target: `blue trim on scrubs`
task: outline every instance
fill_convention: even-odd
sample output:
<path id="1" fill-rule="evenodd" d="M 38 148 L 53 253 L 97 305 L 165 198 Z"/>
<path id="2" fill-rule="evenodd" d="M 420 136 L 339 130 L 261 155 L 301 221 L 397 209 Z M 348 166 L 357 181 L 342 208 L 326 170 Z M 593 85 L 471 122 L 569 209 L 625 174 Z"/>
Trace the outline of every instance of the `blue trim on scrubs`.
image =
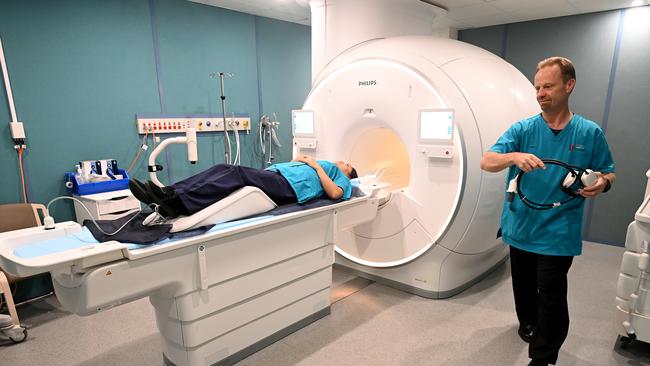
<path id="1" fill-rule="evenodd" d="M 280 163 L 272 165 L 265 170 L 278 171 L 289 183 L 295 192 L 299 203 L 305 202 L 311 199 L 319 197 L 325 194 L 325 192 L 316 171 L 308 165 L 301 162 L 289 162 L 285 163 Z M 333 163 L 325 160 L 317 160 L 318 163 L 333 182 L 343 190 L 342 200 L 346 200 L 351 197 L 352 189 L 349 178 Z"/>
<path id="2" fill-rule="evenodd" d="M 602 129 L 595 123 L 579 115 L 575 114 L 565 128 L 555 136 L 540 114 L 513 124 L 488 151 L 499 153 L 524 152 L 533 154 L 542 159 L 556 159 L 577 167 L 607 173 L 614 172 L 615 165 Z M 584 199 L 576 199 L 564 205 L 548 210 L 535 210 L 528 207 L 516 197 L 512 202 L 504 201 L 501 224 L 503 238 L 506 243 L 519 249 L 545 255 L 568 256 L 580 255 L 582 251 L 582 223 Z M 523 193 L 533 201 L 549 203 L 560 201 L 568 197 L 558 189 L 567 172 L 563 167 L 549 165 L 545 170 L 536 170 L 526 174 L 522 180 Z M 509 168 L 506 180 L 506 184 L 517 175 L 519 169 L 514 165 Z"/>

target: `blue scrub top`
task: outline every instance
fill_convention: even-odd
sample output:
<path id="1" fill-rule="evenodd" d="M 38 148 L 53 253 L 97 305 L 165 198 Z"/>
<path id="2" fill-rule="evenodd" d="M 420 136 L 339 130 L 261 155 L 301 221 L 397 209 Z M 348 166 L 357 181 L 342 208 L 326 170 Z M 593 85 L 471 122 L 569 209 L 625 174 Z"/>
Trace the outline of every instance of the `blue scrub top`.
<path id="1" fill-rule="evenodd" d="M 614 162 L 602 130 L 597 124 L 575 113 L 565 128 L 556 136 L 540 114 L 513 124 L 488 151 L 499 153 L 522 152 L 534 154 L 541 159 L 556 159 L 573 166 L 605 173 L 614 172 Z M 501 220 L 501 228 L 504 241 L 510 245 L 526 251 L 547 255 L 566 256 L 580 255 L 582 251 L 582 223 L 584 199 L 578 198 L 556 208 L 545 210 L 535 210 L 526 205 L 516 196 L 512 203 L 505 200 Z M 549 164 L 545 170 L 538 169 L 523 175 L 519 190 L 531 200 L 540 203 L 550 203 L 564 201 L 568 196 L 560 190 L 561 183 L 568 172 L 565 168 Z M 521 171 L 514 165 L 509 168 L 505 185 Z"/>
<path id="2" fill-rule="evenodd" d="M 300 162 L 289 162 L 275 164 L 265 169 L 279 172 L 289 183 L 293 189 L 298 199 L 298 203 L 302 203 L 314 198 L 322 196 L 325 192 L 316 171 L 307 164 Z M 334 163 L 323 160 L 317 160 L 318 164 L 322 167 L 330 179 L 339 187 L 343 190 L 342 200 L 346 200 L 351 197 L 352 187 L 349 179 Z"/>

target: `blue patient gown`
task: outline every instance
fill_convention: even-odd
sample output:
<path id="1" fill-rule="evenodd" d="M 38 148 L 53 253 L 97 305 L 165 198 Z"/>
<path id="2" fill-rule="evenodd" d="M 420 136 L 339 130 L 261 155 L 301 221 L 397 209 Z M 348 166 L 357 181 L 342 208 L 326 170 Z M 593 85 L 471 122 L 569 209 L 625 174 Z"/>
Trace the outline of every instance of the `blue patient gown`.
<path id="1" fill-rule="evenodd" d="M 297 197 L 298 203 L 303 203 L 312 199 L 326 195 L 317 173 L 316 170 L 301 162 L 292 161 L 290 162 L 275 164 L 267 168 L 267 170 L 279 172 L 289 183 L 293 189 Z M 342 199 L 345 200 L 351 198 L 352 188 L 349 178 L 339 169 L 337 165 L 329 161 L 323 160 L 318 160 L 317 162 L 330 179 L 339 187 L 343 190 Z"/>

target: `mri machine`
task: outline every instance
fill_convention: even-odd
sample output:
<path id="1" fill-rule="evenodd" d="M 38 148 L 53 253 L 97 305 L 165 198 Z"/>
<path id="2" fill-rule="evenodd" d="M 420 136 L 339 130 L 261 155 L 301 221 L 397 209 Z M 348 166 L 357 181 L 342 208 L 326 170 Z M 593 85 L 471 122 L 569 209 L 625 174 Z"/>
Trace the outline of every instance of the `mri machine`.
<path id="1" fill-rule="evenodd" d="M 313 114 L 314 129 L 294 137 L 294 154 L 307 154 L 331 160 L 344 159 L 352 163 L 362 176 L 359 183 L 368 194 L 346 201 L 277 216 L 266 216 L 220 224 L 204 234 L 145 247 L 111 241 L 103 243 L 93 242 L 76 222 L 59 223 L 54 230 L 28 229 L 0 234 L 0 266 L 11 274 L 23 276 L 51 272 L 57 297 L 65 309 L 83 316 L 148 296 L 154 306 L 166 365 L 230 364 L 328 313 L 334 248 L 339 255 L 336 262 L 359 273 L 428 297 L 447 297 L 464 289 L 506 258 L 506 248 L 498 239 L 499 215 L 504 195 L 504 175 L 485 173 L 478 168 L 481 155 L 511 123 L 538 112 L 533 87 L 519 71 L 491 53 L 458 41 L 420 37 L 399 37 L 366 42 L 345 52 L 328 64 L 316 81 L 302 109 Z M 59 251 L 46 251 L 36 256 L 22 256 L 18 253 L 31 246 L 41 249 L 56 247 Z"/>
<path id="2" fill-rule="evenodd" d="M 315 124 L 314 133 L 296 137 L 294 141 L 295 154 L 313 154 L 318 158 L 344 159 L 351 163 L 361 176 L 370 175 L 370 180 L 382 186 L 377 217 L 369 222 L 338 233 L 336 240 L 337 263 L 361 275 L 425 297 L 442 298 L 451 296 L 465 289 L 494 267 L 507 258 L 507 249 L 497 236 L 505 187 L 505 175 L 481 172 L 479 165 L 482 155 L 512 123 L 540 112 L 532 85 L 518 70 L 498 57 L 482 49 L 454 40 L 412 36 L 368 41 L 351 48 L 330 62 L 318 76 L 302 110 L 313 111 Z"/>

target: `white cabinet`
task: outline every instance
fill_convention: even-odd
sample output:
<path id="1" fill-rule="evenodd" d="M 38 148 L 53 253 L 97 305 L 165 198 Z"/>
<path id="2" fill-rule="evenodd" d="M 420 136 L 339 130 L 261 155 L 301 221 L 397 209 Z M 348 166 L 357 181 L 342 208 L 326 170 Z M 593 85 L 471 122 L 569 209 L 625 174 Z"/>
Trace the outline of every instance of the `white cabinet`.
<path id="1" fill-rule="evenodd" d="M 110 220 L 118 218 L 141 209 L 140 203 L 132 194 L 128 189 L 124 190 L 114 191 L 81 196 L 75 195 L 74 197 L 81 201 L 90 212 L 90 216 L 79 202 L 75 201 L 74 204 L 77 222 L 82 224 L 83 220 L 92 218 L 100 220 Z"/>

